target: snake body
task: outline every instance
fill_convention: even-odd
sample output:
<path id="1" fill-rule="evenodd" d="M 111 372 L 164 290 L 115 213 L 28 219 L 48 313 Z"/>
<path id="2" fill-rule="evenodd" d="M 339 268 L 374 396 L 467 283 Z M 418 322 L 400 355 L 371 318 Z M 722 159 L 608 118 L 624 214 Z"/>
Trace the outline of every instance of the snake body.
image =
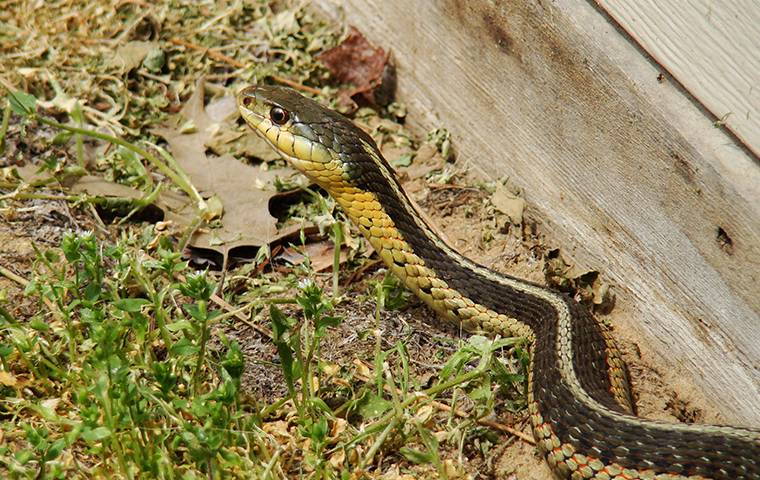
<path id="1" fill-rule="evenodd" d="M 237 96 L 240 113 L 248 125 L 264 137 L 280 155 L 330 194 L 367 239 L 391 271 L 440 316 L 472 332 L 524 336 L 530 343 L 531 366 L 529 372 L 528 407 L 536 444 L 558 479 L 760 479 L 760 430 L 725 426 L 675 424 L 636 418 L 625 365 L 608 328 L 569 297 L 526 281 L 494 272 L 462 256 L 441 240 L 419 215 L 371 137 L 345 117 L 292 90 L 280 87 L 259 86 L 244 89 Z"/>

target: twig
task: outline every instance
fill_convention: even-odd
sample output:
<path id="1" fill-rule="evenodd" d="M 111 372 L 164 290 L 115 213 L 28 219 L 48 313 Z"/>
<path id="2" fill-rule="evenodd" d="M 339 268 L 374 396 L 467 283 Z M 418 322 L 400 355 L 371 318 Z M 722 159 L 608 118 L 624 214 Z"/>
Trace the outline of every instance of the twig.
<path id="1" fill-rule="evenodd" d="M 26 279 L 17 274 L 10 270 L 0 265 L 0 274 L 24 287 L 28 286 L 30 282 Z"/>
<path id="2" fill-rule="evenodd" d="M 217 60 L 222 61 L 237 68 L 246 68 L 245 64 L 235 59 L 216 51 L 200 45 L 176 38 L 171 38 L 170 42 L 176 45 L 186 47 L 194 50 L 203 52 L 211 58 Z"/>
<path id="3" fill-rule="evenodd" d="M 247 65 L 216 50 L 212 49 L 174 37 L 170 42 L 176 45 L 181 46 L 202 52 L 207 55 L 212 59 L 224 62 L 236 68 L 246 68 Z M 295 89 L 317 95 L 322 93 L 320 89 L 306 86 L 281 76 L 272 74 L 268 76 L 276 82 L 283 84 Z"/>
<path id="4" fill-rule="evenodd" d="M 268 76 L 277 82 L 291 87 L 292 88 L 316 95 L 322 94 L 321 90 L 312 87 L 306 86 L 288 79 L 284 77 L 277 75 L 270 75 Z"/>
<path id="5" fill-rule="evenodd" d="M 490 420 L 484 419 L 475 419 L 477 424 L 510 434 L 518 438 L 531 445 L 535 445 L 536 443 L 533 437 L 507 425 Z M 453 413 L 460 418 L 467 418 L 471 416 L 468 413 L 450 406 L 439 401 L 431 400 L 430 404 L 437 409 L 440 410 Z M 365 383 L 370 384 L 373 380 L 356 372 L 355 377 Z M 384 389 L 390 392 L 392 388 L 385 383 Z M 401 393 L 400 389 L 395 389 L 397 393 Z"/>
<path id="6" fill-rule="evenodd" d="M 213 294 L 210 298 L 211 301 L 229 313 L 233 314 L 237 318 L 264 336 L 271 339 L 273 333 L 266 328 L 252 322 L 241 313 L 240 309 L 236 309 L 225 300 L 216 294 Z M 243 308 L 249 308 L 247 306 Z"/>

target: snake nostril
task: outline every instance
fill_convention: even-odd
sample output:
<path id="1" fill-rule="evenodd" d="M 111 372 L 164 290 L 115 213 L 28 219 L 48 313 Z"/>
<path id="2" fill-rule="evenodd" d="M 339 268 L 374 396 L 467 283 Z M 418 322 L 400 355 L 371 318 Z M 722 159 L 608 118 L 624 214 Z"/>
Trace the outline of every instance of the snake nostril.
<path id="1" fill-rule="evenodd" d="M 250 97 L 244 97 L 242 101 L 242 102 L 245 107 L 249 107 L 253 102 L 253 99 Z"/>

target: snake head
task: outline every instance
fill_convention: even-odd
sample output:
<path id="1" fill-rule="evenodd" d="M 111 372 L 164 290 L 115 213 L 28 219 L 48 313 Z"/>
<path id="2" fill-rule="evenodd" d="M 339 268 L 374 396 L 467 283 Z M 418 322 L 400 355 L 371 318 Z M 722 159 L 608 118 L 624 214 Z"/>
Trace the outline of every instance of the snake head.
<path id="1" fill-rule="evenodd" d="M 237 104 L 242 117 L 251 128 L 258 133 L 284 158 L 293 166 L 320 185 L 334 185 L 340 180 L 344 181 L 348 179 L 359 154 L 364 153 L 369 147 L 377 149 L 371 137 L 341 114 L 329 109 L 289 88 L 263 85 L 246 87 L 237 94 Z"/>

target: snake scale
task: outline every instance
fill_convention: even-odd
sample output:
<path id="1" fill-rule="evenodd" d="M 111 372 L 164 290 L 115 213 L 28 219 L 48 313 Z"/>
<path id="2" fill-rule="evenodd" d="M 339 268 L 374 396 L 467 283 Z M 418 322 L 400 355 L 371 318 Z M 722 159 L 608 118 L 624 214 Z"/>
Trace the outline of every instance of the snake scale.
<path id="1" fill-rule="evenodd" d="M 531 365 L 529 372 L 528 407 L 536 444 L 558 479 L 727 479 L 760 479 L 760 431 L 747 428 L 706 425 L 673 424 L 636 417 L 625 365 L 608 328 L 581 306 L 564 295 L 523 280 L 494 272 L 457 253 L 440 239 L 416 211 L 371 137 L 347 118 L 290 89 L 271 86 L 257 86 L 244 88 L 237 96 L 239 110 L 246 123 L 266 139 L 283 158 L 329 193 L 372 245 L 389 269 L 437 314 L 471 332 L 523 336 L 530 342 Z"/>

